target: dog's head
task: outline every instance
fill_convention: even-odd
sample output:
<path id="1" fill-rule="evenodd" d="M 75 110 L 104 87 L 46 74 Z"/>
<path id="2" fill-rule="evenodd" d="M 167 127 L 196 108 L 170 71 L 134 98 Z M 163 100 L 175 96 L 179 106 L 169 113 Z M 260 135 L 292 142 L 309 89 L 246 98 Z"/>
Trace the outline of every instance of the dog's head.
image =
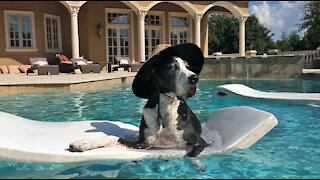
<path id="1" fill-rule="evenodd" d="M 189 67 L 188 63 L 184 60 L 179 57 L 174 56 L 170 56 L 166 61 L 160 61 L 158 65 L 154 67 L 151 74 L 151 78 L 153 79 L 154 84 L 154 88 L 158 88 L 158 93 L 166 93 L 171 96 L 175 96 L 184 99 L 194 96 L 196 91 L 198 79 L 198 75 L 188 69 Z"/>
<path id="2" fill-rule="evenodd" d="M 188 43 L 179 44 L 167 47 L 160 51 L 145 62 L 136 75 L 132 85 L 133 92 L 137 97 L 142 98 L 149 99 L 158 94 L 159 93 L 171 93 L 167 95 L 180 97 L 186 99 L 194 95 L 196 90 L 196 86 L 198 81 L 198 75 L 200 74 L 202 67 L 204 63 L 204 57 L 202 51 L 196 44 Z"/>

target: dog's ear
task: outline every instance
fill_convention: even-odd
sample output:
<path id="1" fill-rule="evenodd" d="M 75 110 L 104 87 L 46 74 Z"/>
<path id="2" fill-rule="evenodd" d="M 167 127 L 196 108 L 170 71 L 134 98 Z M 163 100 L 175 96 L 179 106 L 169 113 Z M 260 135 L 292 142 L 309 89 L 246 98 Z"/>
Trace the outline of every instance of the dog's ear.
<path id="1" fill-rule="evenodd" d="M 156 70 L 155 66 L 154 69 L 153 67 L 147 75 L 146 74 L 146 79 L 149 81 L 153 81 L 155 72 Z"/>

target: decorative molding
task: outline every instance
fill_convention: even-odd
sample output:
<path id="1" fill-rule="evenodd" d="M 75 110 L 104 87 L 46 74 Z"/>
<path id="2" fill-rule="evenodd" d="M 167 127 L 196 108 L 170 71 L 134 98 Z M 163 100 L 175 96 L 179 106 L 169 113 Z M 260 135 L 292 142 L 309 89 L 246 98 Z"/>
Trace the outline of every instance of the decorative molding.
<path id="1" fill-rule="evenodd" d="M 140 10 L 139 10 L 137 15 L 139 20 L 144 20 L 146 15 L 147 15 L 148 11 Z"/>
<path id="2" fill-rule="evenodd" d="M 195 16 L 193 16 L 193 18 L 196 22 L 200 22 L 203 16 L 203 14 L 195 14 Z"/>
<path id="3" fill-rule="evenodd" d="M 247 16 L 242 16 L 237 18 L 239 22 L 241 22 L 245 23 L 248 18 Z"/>
<path id="4" fill-rule="evenodd" d="M 80 7 L 76 6 L 69 6 L 69 8 L 68 9 L 70 14 L 73 15 L 78 15 L 78 13 L 80 9 Z"/>
<path id="5" fill-rule="evenodd" d="M 36 52 L 39 50 L 35 48 L 34 49 L 26 48 L 25 48 L 5 48 L 4 50 L 7 52 Z"/>
<path id="6" fill-rule="evenodd" d="M 227 1 L 216 1 L 206 6 L 206 8 L 201 12 L 204 14 L 211 8 L 215 6 L 220 6 L 224 8 L 225 8 L 230 11 L 233 16 L 237 18 L 243 16 L 249 16 L 249 14 L 247 13 L 245 13 L 240 9 L 241 8 L 231 2 Z"/>

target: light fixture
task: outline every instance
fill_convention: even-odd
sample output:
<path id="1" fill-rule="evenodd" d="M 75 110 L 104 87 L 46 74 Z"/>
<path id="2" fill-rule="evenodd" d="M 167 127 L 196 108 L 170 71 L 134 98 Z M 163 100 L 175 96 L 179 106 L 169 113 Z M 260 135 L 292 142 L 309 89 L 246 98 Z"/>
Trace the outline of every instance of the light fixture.
<path id="1" fill-rule="evenodd" d="M 103 32 L 104 30 L 101 25 L 101 23 L 100 23 L 96 26 L 97 28 L 97 35 L 101 40 L 102 35 L 103 37 Z"/>

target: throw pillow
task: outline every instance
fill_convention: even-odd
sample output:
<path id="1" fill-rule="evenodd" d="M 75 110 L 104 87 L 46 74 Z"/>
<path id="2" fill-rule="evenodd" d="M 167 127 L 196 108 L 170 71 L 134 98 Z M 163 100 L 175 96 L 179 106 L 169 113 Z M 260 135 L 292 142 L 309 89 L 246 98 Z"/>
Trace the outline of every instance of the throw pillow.
<path id="1" fill-rule="evenodd" d="M 43 65 L 48 65 L 48 63 L 44 61 L 37 61 L 33 63 L 34 65 L 45 66 Z"/>
<path id="2" fill-rule="evenodd" d="M 19 65 L 9 65 L 7 66 L 8 70 L 8 73 L 11 74 L 20 74 Z"/>
<path id="3" fill-rule="evenodd" d="M 120 65 L 125 64 L 129 64 L 128 60 L 124 59 L 120 59 Z"/>
<path id="4" fill-rule="evenodd" d="M 8 70 L 7 66 L 0 66 L 0 71 L 4 74 L 8 74 Z"/>
<path id="5" fill-rule="evenodd" d="M 21 65 L 20 64 L 19 69 L 21 72 L 22 73 L 26 73 L 29 68 L 31 68 L 31 65 Z"/>
<path id="6" fill-rule="evenodd" d="M 83 61 L 76 61 L 76 64 L 79 65 L 87 65 L 87 63 Z"/>

